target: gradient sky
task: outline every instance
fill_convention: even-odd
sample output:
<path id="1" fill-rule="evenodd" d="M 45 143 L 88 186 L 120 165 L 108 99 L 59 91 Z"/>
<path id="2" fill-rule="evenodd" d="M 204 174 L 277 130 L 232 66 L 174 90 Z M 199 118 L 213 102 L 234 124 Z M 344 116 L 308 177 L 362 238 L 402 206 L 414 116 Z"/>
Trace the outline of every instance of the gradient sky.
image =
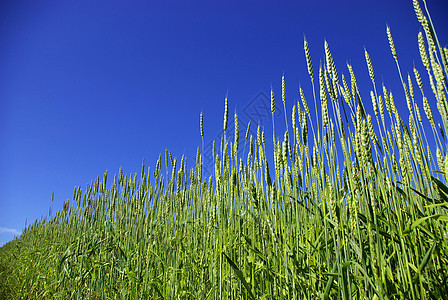
<path id="1" fill-rule="evenodd" d="M 272 86 L 281 112 L 281 75 L 285 73 L 288 117 L 298 97 L 298 84 L 304 89 L 308 102 L 312 104 L 312 92 L 303 51 L 304 34 L 309 42 L 315 73 L 324 57 L 323 46 L 325 38 L 329 43 L 338 71 L 348 75 L 346 61 L 352 63 L 366 107 L 371 110 L 370 96 L 371 84 L 364 57 L 365 46 L 373 62 L 378 84 L 384 83 L 394 94 L 400 108 L 405 109 L 403 92 L 386 36 L 386 23 L 391 27 L 402 70 L 406 75 L 415 66 L 424 72 L 418 51 L 417 36 L 420 27 L 413 10 L 412 1 L 399 0 L 279 1 L 102 1 L 95 0 L 67 1 L 28 1 L 16 0 L 0 2 L 0 246 L 19 235 L 25 225 L 48 214 L 50 205 L 53 212 L 60 209 L 64 201 L 72 198 L 74 186 L 85 186 L 108 169 L 110 180 L 121 166 L 126 174 L 140 171 L 143 157 L 147 166 L 154 167 L 158 157 L 167 148 L 179 159 L 185 152 L 189 167 L 193 166 L 197 147 L 201 145 L 199 114 L 204 111 L 205 139 L 206 146 L 221 133 L 225 95 L 229 95 L 231 122 L 235 111 L 239 114 L 241 128 L 251 119 L 254 132 L 258 123 L 270 129 L 271 120 L 263 109 Z M 446 48 L 448 41 L 448 1 L 434 0 L 427 2 L 441 42 Z M 284 119 L 280 113 L 276 118 L 276 135 L 283 136 Z M 54 203 L 50 198 L 54 190 Z"/>

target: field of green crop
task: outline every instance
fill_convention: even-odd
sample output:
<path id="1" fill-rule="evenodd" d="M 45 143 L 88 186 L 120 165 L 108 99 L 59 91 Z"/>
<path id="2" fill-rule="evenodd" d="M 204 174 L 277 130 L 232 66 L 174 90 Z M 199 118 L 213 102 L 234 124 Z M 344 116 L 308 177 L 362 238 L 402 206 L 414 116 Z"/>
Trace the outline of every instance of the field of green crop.
<path id="1" fill-rule="evenodd" d="M 107 173 L 83 189 L 76 187 L 72 200 L 66 202 L 61 210 L 28 226 L 19 238 L 0 248 L 0 299 L 317 299 L 448 299 L 448 188 L 445 183 L 448 175 L 448 161 L 445 133 L 448 129 L 447 76 L 448 49 L 441 47 L 425 6 L 414 0 L 413 5 L 423 31 L 418 34 L 421 61 L 428 72 L 422 75 L 414 68 L 412 76 L 403 77 L 390 28 L 386 32 L 402 84 L 407 105 L 409 117 L 403 120 L 397 110 L 393 94 L 375 80 L 374 65 L 366 50 L 365 57 L 372 83 L 369 102 L 361 99 L 352 65 L 347 64 L 349 79 L 338 72 L 327 43 L 324 47 L 325 62 L 317 69 L 313 66 L 306 39 L 303 46 L 314 93 L 310 96 L 300 91 L 300 100 L 285 117 L 286 129 L 283 140 L 266 138 L 259 126 L 255 136 L 239 132 L 238 115 L 234 114 L 235 139 L 224 138 L 213 146 L 214 174 L 206 179 L 203 173 L 203 151 L 198 149 L 194 168 L 188 169 L 186 159 L 177 160 L 167 151 L 150 169 L 143 164 L 141 174 L 126 175 L 121 171 L 111 178 Z M 443 124 L 436 124 L 429 103 L 436 103 Z M 307 101 L 315 101 L 318 119 L 312 120 Z M 223 128 L 225 133 L 229 122 L 228 101 L 226 97 Z M 266 154 L 266 143 L 273 143 L 274 153 Z M 271 91 L 271 111 L 275 113 L 275 98 Z M 204 139 L 204 123 L 200 114 L 200 133 Z M 373 116 L 366 113 L 367 105 L 373 105 Z M 285 85 L 283 77 L 282 101 L 285 106 Z M 425 95 L 423 85 L 428 85 L 432 94 Z"/>

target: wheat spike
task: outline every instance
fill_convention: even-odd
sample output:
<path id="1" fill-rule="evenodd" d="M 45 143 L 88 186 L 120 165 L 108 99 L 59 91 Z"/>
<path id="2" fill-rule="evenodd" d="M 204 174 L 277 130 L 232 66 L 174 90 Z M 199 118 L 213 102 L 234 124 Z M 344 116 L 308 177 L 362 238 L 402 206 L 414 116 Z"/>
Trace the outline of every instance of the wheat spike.
<path id="1" fill-rule="evenodd" d="M 204 139 L 204 133 L 203 118 L 203 113 L 201 110 L 200 117 L 200 130 L 202 139 Z"/>
<path id="2" fill-rule="evenodd" d="M 370 91 L 370 94 L 371 98 L 374 111 L 376 117 L 378 117 L 378 111 L 377 104 L 374 92 L 372 91 Z"/>
<path id="3" fill-rule="evenodd" d="M 319 69 L 319 73 L 320 93 L 321 103 L 322 109 L 322 113 L 323 127 L 325 127 L 328 123 L 328 117 L 327 96 L 325 86 L 325 82 L 324 75 L 322 69 L 322 67 L 320 67 Z"/>
<path id="4" fill-rule="evenodd" d="M 251 121 L 249 121 L 247 127 L 245 138 L 245 141 L 247 141 L 250 129 L 251 123 Z"/>
<path id="5" fill-rule="evenodd" d="M 347 63 L 347 67 L 348 67 L 351 79 L 351 92 L 353 97 L 355 97 L 356 93 L 357 87 L 356 77 L 355 77 L 353 69 L 351 65 Z"/>
<path id="6" fill-rule="evenodd" d="M 285 82 L 285 78 L 283 74 L 282 79 L 282 100 L 284 105 L 287 103 L 285 103 L 286 101 L 286 93 Z"/>
<path id="7" fill-rule="evenodd" d="M 308 42 L 307 43 L 306 38 L 304 38 L 304 47 L 307 64 L 308 72 L 312 80 L 314 79 L 314 75 L 311 58 L 309 49 Z"/>
<path id="8" fill-rule="evenodd" d="M 236 113 L 235 112 L 234 118 L 235 132 L 234 147 L 235 157 L 236 159 L 238 155 L 239 139 L 239 128 L 238 117 Z"/>
<path id="9" fill-rule="evenodd" d="M 375 81 L 375 77 L 372 63 L 369 55 L 366 49 L 364 48 L 365 53 L 365 57 L 368 67 L 370 77 L 373 83 Z"/>
<path id="10" fill-rule="evenodd" d="M 302 104 L 304 107 L 305 111 L 307 115 L 310 115 L 310 111 L 308 105 L 303 91 L 301 87 L 299 87 L 300 94 L 301 98 Z"/>
<path id="11" fill-rule="evenodd" d="M 223 127 L 224 131 L 226 131 L 228 123 L 228 98 L 226 95 L 225 102 L 225 106 L 224 119 L 224 123 Z"/>
<path id="12" fill-rule="evenodd" d="M 392 53 L 395 60 L 397 60 L 397 54 L 394 42 L 391 34 L 390 28 L 387 24 L 387 34 L 391 50 Z"/>
<path id="13" fill-rule="evenodd" d="M 345 102 L 349 105 L 350 105 L 351 94 L 345 77 L 343 73 L 342 75 L 343 89 L 343 94 Z"/>
<path id="14" fill-rule="evenodd" d="M 413 0 L 413 2 L 414 10 L 419 21 L 424 27 L 426 25 L 423 25 L 427 23 L 427 22 L 426 18 L 423 13 L 418 0 Z"/>
<path id="15" fill-rule="evenodd" d="M 293 130 L 295 130 L 296 126 L 297 122 L 296 124 L 297 119 L 296 112 L 296 106 L 294 105 L 292 109 L 292 122 Z M 300 106 L 299 103 L 298 105 Z"/>
<path id="16" fill-rule="evenodd" d="M 385 86 L 384 85 L 382 86 L 383 90 L 383 94 L 386 105 L 386 108 L 389 113 L 390 114 L 391 114 L 391 110 L 390 101 L 388 94 L 388 92 Z"/>
<path id="17" fill-rule="evenodd" d="M 303 119 L 302 135 L 303 145 L 305 145 L 307 144 L 308 136 L 308 120 L 305 115 L 305 113 L 304 112 L 302 120 Z"/>
<path id="18" fill-rule="evenodd" d="M 326 39 L 324 42 L 325 56 L 326 54 L 327 69 L 329 73 L 332 73 L 335 68 L 333 58 L 332 58 L 328 43 L 327 43 Z"/>
<path id="19" fill-rule="evenodd" d="M 380 94 L 378 97 L 379 108 L 381 117 L 384 122 L 384 104 L 382 98 L 382 97 Z"/>
<path id="20" fill-rule="evenodd" d="M 416 80 L 420 90 L 421 90 L 421 91 L 423 95 L 423 85 L 421 77 L 417 69 L 414 67 L 413 69 L 415 77 Z"/>
<path id="21" fill-rule="evenodd" d="M 418 41 L 420 54 L 422 61 L 423 65 L 424 65 L 428 72 L 430 72 L 430 65 L 428 57 L 426 50 L 424 39 L 421 31 L 418 34 Z"/>
<path id="22" fill-rule="evenodd" d="M 408 73 L 408 82 L 409 92 L 412 99 L 414 102 L 414 89 L 410 75 Z"/>

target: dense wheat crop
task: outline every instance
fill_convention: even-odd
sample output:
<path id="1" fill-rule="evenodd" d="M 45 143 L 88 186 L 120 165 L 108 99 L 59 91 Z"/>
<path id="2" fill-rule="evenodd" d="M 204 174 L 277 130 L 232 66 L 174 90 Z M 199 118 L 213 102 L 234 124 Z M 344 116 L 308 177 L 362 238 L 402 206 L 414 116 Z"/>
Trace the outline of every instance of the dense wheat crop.
<path id="1" fill-rule="evenodd" d="M 160 157 L 154 168 L 147 168 L 144 163 L 140 174 L 125 175 L 121 170 L 112 179 L 106 174 L 83 189 L 76 187 L 72 200 L 66 202 L 60 211 L 27 227 L 20 238 L 5 245 L 0 251 L 0 297 L 30 299 L 117 299 L 330 299 L 439 299 L 448 297 L 448 241 L 447 233 L 448 188 L 445 183 L 448 175 L 448 159 L 444 133 L 448 129 L 447 78 L 447 48 L 441 48 L 426 9 L 414 0 L 414 8 L 422 29 L 418 36 L 421 61 L 428 74 L 421 74 L 415 69 L 405 78 L 400 66 L 390 27 L 385 30 L 402 84 L 408 112 L 398 112 L 394 95 L 376 81 L 374 66 L 366 48 L 365 57 L 372 83 L 369 101 L 361 100 L 353 67 L 347 64 L 347 77 L 337 70 L 328 43 L 324 43 L 324 62 L 316 69 L 311 59 L 308 43 L 304 41 L 305 57 L 314 94 L 306 95 L 300 89 L 300 99 L 290 112 L 283 139 L 267 140 L 259 126 L 256 136 L 240 134 L 237 113 L 233 117 L 235 139 L 230 140 L 225 136 L 213 150 L 214 174 L 207 178 L 203 174 L 203 152 L 198 149 L 195 165 L 189 170 L 185 157 L 178 160 L 168 151 Z M 231 120 L 226 96 L 223 128 L 225 133 Z M 436 104 L 443 124 L 436 125 L 430 103 Z M 315 101 L 318 119 L 313 119 L 307 101 Z M 200 133 L 203 140 L 206 129 L 200 114 Z M 266 143 L 273 142 L 274 153 L 267 154 Z M 275 94 L 271 91 L 272 115 L 275 111 Z M 374 114 L 369 116 L 364 108 L 372 104 Z M 429 85 L 432 94 L 425 95 L 423 85 Z M 410 114 L 406 121 L 401 118 L 400 113 Z M 286 95 L 283 89 L 281 98 L 284 104 Z"/>

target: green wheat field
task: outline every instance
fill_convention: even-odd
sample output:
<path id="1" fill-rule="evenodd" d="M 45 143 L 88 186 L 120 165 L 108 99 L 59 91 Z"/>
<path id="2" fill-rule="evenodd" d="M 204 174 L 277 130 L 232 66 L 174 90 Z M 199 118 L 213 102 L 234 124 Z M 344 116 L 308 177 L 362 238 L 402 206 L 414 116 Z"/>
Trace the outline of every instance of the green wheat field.
<path id="1" fill-rule="evenodd" d="M 224 138 L 213 144 L 214 175 L 204 177 L 203 147 L 198 149 L 194 168 L 188 169 L 185 158 L 176 161 L 167 150 L 150 169 L 143 164 L 141 173 L 126 175 L 121 171 L 112 177 L 107 173 L 83 189 L 75 188 L 72 200 L 65 202 L 62 209 L 27 226 L 20 237 L 0 248 L 0 299 L 448 299 L 448 159 L 445 134 L 448 130 L 447 75 L 448 49 L 441 47 L 424 2 L 412 1 L 422 31 L 418 33 L 419 59 L 427 71 L 421 74 L 415 69 L 406 77 L 400 67 L 391 29 L 385 30 L 402 84 L 408 111 L 398 112 L 392 93 L 376 81 L 374 66 L 366 49 L 365 56 L 371 81 L 370 99 L 361 99 L 352 65 L 346 65 L 350 79 L 338 72 L 327 43 L 323 46 L 325 59 L 318 70 L 313 67 L 307 41 L 304 39 L 304 51 L 314 95 L 306 95 L 300 89 L 300 99 L 284 118 L 287 129 L 282 140 L 267 137 L 258 126 L 256 137 L 239 131 L 238 116 L 234 114 L 235 132 L 229 132 L 228 98 L 224 104 Z M 311 118 L 308 101 L 315 101 L 317 120 Z M 442 124 L 436 123 L 430 104 L 438 110 Z M 199 133 L 204 138 L 204 126 L 201 112 Z M 273 154 L 266 153 L 266 143 L 273 143 Z M 271 91 L 271 111 L 275 113 L 275 97 Z M 283 76 L 282 102 L 285 107 L 285 80 Z M 366 106 L 373 107 L 374 116 L 367 114 Z M 404 121 L 399 113 L 409 115 Z"/>

